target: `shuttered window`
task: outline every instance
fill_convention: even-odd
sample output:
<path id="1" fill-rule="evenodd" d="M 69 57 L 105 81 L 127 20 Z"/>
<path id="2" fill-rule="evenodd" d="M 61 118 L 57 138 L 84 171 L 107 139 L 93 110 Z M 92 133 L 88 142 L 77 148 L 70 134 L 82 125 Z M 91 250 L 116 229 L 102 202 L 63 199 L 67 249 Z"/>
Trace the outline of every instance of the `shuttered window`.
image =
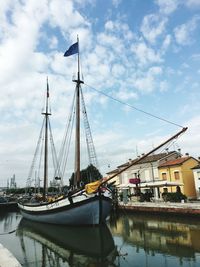
<path id="1" fill-rule="evenodd" d="M 178 171 L 175 171 L 174 174 L 175 180 L 179 180 L 180 179 L 180 175 Z"/>
<path id="2" fill-rule="evenodd" d="M 167 180 L 167 174 L 166 173 L 162 173 L 162 178 L 163 180 Z"/>

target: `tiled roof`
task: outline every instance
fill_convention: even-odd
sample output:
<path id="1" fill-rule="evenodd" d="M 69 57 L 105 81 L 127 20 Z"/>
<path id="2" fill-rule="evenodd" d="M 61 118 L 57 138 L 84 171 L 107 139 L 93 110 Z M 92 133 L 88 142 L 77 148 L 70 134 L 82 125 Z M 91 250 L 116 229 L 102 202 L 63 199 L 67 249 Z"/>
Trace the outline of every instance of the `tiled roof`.
<path id="1" fill-rule="evenodd" d="M 185 157 L 178 158 L 174 160 L 168 161 L 159 165 L 158 167 L 160 168 L 161 167 L 165 167 L 175 165 L 181 165 L 182 164 L 189 159 L 191 159 L 191 157 L 187 157 L 189 156 Z"/>
<path id="2" fill-rule="evenodd" d="M 174 151 L 172 151 L 168 153 L 161 153 L 148 156 L 140 161 L 138 164 L 153 162 L 157 161 L 167 156 L 168 155 L 170 155 L 174 153 Z M 119 166 L 116 167 L 119 168 L 125 167 L 129 165 L 131 162 L 131 164 L 135 162 L 133 161 L 136 161 L 140 158 L 135 158 L 137 159 L 134 159 L 129 162 L 127 162 Z"/>
<path id="3" fill-rule="evenodd" d="M 200 164 L 198 164 L 198 165 L 192 168 L 193 169 L 200 169 Z"/>
<path id="4" fill-rule="evenodd" d="M 120 170 L 116 169 L 114 170 L 113 170 L 109 172 L 105 173 L 107 174 L 111 174 L 118 173 L 118 171 Z"/>

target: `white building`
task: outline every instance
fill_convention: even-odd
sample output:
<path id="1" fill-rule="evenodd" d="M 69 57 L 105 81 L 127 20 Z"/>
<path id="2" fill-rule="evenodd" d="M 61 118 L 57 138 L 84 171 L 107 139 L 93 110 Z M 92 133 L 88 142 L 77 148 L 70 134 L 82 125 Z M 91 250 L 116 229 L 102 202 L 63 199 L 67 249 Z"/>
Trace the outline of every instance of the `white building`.
<path id="1" fill-rule="evenodd" d="M 199 163 L 196 167 L 192 168 L 194 177 L 195 186 L 197 198 L 200 198 L 200 165 Z"/>
<path id="2" fill-rule="evenodd" d="M 160 179 L 159 177 L 158 166 L 163 163 L 177 158 L 180 157 L 180 153 L 179 153 L 175 151 L 171 151 L 171 152 L 155 154 L 147 157 L 143 159 L 138 163 L 132 166 L 125 171 L 121 173 L 119 178 L 120 184 L 128 184 L 130 181 L 130 179 L 139 178 L 141 183 L 156 181 Z M 130 160 L 126 163 L 117 167 L 117 168 L 122 169 L 137 160 L 139 159 Z"/>

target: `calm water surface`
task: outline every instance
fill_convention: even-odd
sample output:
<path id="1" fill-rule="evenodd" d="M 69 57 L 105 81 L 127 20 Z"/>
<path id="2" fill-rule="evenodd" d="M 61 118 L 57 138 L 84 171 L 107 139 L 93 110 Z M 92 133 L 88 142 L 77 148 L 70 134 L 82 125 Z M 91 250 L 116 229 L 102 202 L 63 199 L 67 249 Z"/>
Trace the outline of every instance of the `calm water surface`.
<path id="1" fill-rule="evenodd" d="M 51 267 L 69 266 L 80 267 L 84 266 L 91 267 L 100 267 L 108 266 L 113 267 L 117 266 L 126 267 L 130 266 L 133 267 L 153 267 L 157 266 L 168 267 L 188 266 L 195 267 L 200 266 L 200 221 L 192 219 L 173 219 L 161 217 L 138 215 L 122 214 L 108 222 L 107 226 L 103 227 L 63 227 L 31 222 L 23 219 L 19 213 L 13 212 L 11 213 L 0 214 L 0 242 L 11 251 L 22 265 L 28 267 L 32 266 L 41 267 Z"/>

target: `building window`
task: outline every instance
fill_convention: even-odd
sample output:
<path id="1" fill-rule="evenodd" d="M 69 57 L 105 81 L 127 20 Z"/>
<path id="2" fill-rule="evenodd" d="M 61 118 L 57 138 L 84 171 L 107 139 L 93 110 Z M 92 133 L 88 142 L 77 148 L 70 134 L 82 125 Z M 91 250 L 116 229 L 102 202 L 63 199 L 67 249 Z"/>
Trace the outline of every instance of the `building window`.
<path id="1" fill-rule="evenodd" d="M 200 171 L 197 171 L 197 177 L 200 181 Z"/>
<path id="2" fill-rule="evenodd" d="M 166 173 L 162 173 L 162 178 L 163 180 L 167 180 L 167 174 Z"/>
<path id="3" fill-rule="evenodd" d="M 174 174 L 175 180 L 179 180 L 180 178 L 179 172 L 177 171 L 175 171 Z"/>

